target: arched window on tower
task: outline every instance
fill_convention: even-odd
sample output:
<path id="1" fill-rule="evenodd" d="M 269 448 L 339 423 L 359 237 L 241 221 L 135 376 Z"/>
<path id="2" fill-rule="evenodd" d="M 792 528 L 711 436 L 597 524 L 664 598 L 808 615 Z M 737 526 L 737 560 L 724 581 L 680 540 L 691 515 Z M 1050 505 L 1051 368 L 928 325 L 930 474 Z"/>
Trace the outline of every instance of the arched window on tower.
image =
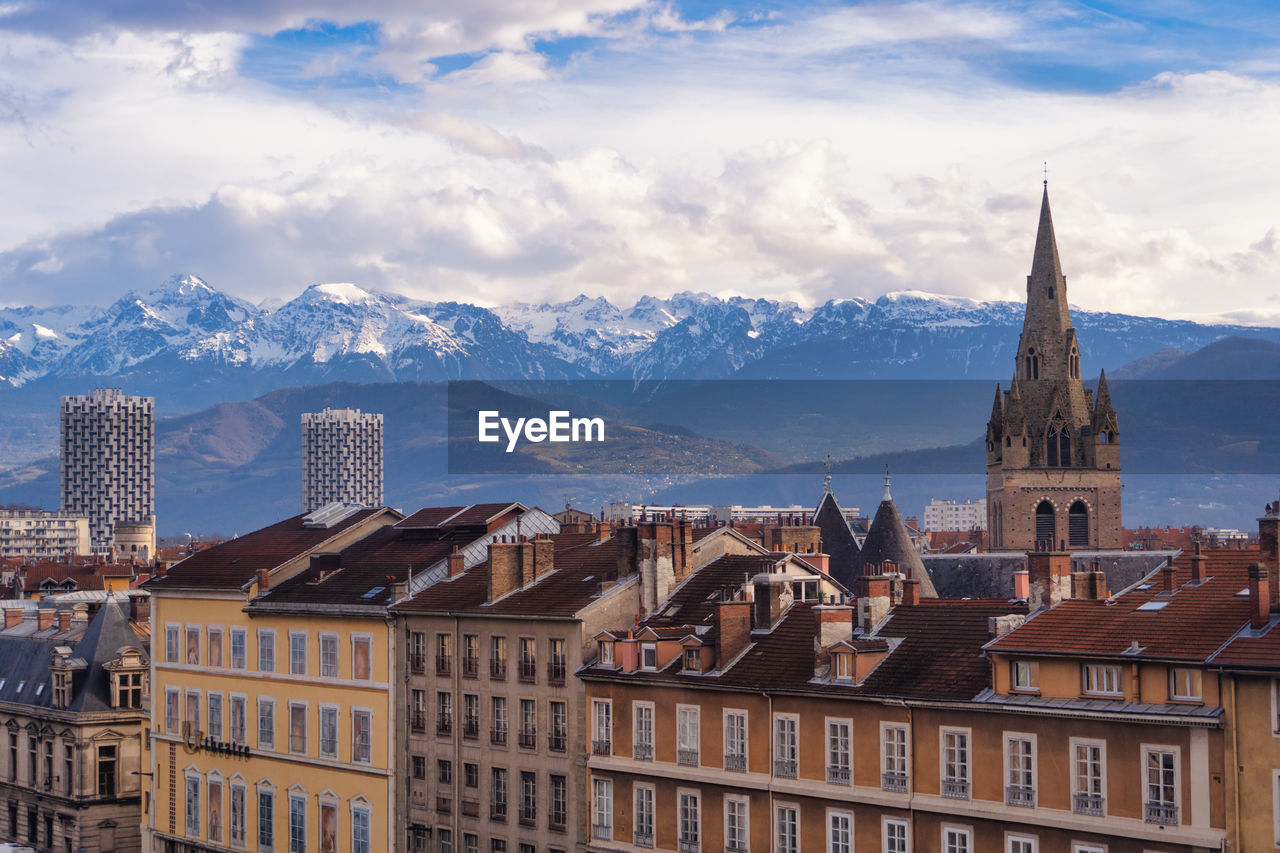
<path id="1" fill-rule="evenodd" d="M 1026 379 L 1038 379 L 1038 355 L 1034 347 L 1028 349 L 1025 360 Z"/>
<path id="2" fill-rule="evenodd" d="M 1037 507 L 1035 513 L 1035 537 L 1038 547 L 1052 549 L 1056 533 L 1055 528 L 1055 511 L 1051 502 L 1044 500 Z"/>
<path id="3" fill-rule="evenodd" d="M 1087 547 L 1089 543 L 1089 522 L 1088 509 L 1083 501 L 1077 500 L 1070 505 L 1069 512 L 1069 520 L 1068 529 L 1069 543 L 1071 547 Z"/>
<path id="4" fill-rule="evenodd" d="M 1055 422 L 1050 425 L 1047 435 L 1046 447 L 1047 455 L 1047 466 L 1052 467 L 1071 467 L 1071 440 L 1068 427 L 1063 422 Z"/>

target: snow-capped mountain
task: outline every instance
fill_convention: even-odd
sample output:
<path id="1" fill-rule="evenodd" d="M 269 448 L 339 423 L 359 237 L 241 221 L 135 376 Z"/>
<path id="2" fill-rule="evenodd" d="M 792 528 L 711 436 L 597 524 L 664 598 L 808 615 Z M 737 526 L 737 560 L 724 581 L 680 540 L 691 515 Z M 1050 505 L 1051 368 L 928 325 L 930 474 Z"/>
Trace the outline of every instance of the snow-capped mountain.
<path id="1" fill-rule="evenodd" d="M 836 299 L 806 311 L 794 303 L 686 292 L 663 298 L 646 295 L 627 308 L 588 295 L 553 304 L 512 303 L 493 310 L 464 303 L 422 301 L 344 283 L 316 284 L 290 300 L 254 304 L 219 292 L 194 275 L 180 275 L 148 292 L 126 294 L 106 308 L 75 306 L 0 309 L 0 388 L 67 384 L 82 378 L 86 387 L 107 382 L 166 397 L 172 412 L 291 386 L 336 380 L 391 381 L 461 379 L 680 378 L 1007 378 L 1024 311 L 1021 303 L 989 302 L 910 291 L 887 294 L 876 300 Z M 1207 325 L 1072 309 L 1090 375 L 1172 347 L 1190 351 L 1233 334 L 1280 341 L 1280 330 Z"/>

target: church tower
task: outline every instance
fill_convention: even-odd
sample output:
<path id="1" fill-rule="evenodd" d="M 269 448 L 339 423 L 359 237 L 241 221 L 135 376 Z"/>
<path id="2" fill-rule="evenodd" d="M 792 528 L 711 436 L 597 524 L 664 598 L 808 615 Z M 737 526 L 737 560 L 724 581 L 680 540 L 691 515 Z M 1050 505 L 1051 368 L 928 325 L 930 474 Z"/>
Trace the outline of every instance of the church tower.
<path id="1" fill-rule="evenodd" d="M 1056 244 L 1046 184 L 1042 202 L 1031 272 L 1027 279 L 1027 305 L 1009 390 L 997 388 L 986 439 L 988 532 L 992 550 L 1109 550 L 1121 548 L 1121 493 L 1118 424 L 1103 372 L 1098 382 L 1096 398 L 1083 386 L 1079 347 L 1069 314 L 1066 285 Z"/>

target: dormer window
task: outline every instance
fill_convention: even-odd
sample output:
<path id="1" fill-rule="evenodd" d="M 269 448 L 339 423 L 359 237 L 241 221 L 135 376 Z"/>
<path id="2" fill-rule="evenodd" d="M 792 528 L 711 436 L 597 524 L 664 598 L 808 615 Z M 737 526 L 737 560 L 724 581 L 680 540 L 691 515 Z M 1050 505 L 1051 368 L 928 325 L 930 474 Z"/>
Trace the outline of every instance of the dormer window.
<path id="1" fill-rule="evenodd" d="M 598 644 L 598 665 L 603 666 L 614 666 L 614 643 L 611 641 L 600 641 Z"/>
<path id="2" fill-rule="evenodd" d="M 53 689 L 53 707 L 60 709 L 64 709 L 68 706 L 70 699 L 71 673 L 64 671 L 56 671 L 52 673 Z"/>
<path id="3" fill-rule="evenodd" d="M 699 649 L 695 648 L 688 648 L 684 650 L 683 662 L 685 671 L 701 671 Z"/>
<path id="4" fill-rule="evenodd" d="M 834 655 L 834 676 L 837 680 L 846 681 L 852 681 L 854 672 L 853 661 L 853 655 L 849 653 L 838 653 Z"/>
<path id="5" fill-rule="evenodd" d="M 1016 692 L 1038 692 L 1038 668 L 1034 662 L 1026 660 L 1016 660 L 1011 663 L 1011 682 L 1012 690 Z"/>
<path id="6" fill-rule="evenodd" d="M 642 669 L 649 670 L 655 670 L 657 667 L 657 653 L 656 644 L 652 643 L 642 643 L 640 649 L 640 665 Z"/>

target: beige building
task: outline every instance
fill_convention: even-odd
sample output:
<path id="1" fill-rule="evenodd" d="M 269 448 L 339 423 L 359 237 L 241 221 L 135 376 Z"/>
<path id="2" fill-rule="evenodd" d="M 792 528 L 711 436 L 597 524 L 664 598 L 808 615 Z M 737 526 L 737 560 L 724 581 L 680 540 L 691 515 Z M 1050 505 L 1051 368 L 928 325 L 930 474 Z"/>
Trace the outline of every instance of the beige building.
<path id="1" fill-rule="evenodd" d="M 32 509 L 28 510 L 0 510 L 0 558 L 11 558 L 24 560 L 57 559 L 90 553 L 88 517 L 53 511 Z"/>

